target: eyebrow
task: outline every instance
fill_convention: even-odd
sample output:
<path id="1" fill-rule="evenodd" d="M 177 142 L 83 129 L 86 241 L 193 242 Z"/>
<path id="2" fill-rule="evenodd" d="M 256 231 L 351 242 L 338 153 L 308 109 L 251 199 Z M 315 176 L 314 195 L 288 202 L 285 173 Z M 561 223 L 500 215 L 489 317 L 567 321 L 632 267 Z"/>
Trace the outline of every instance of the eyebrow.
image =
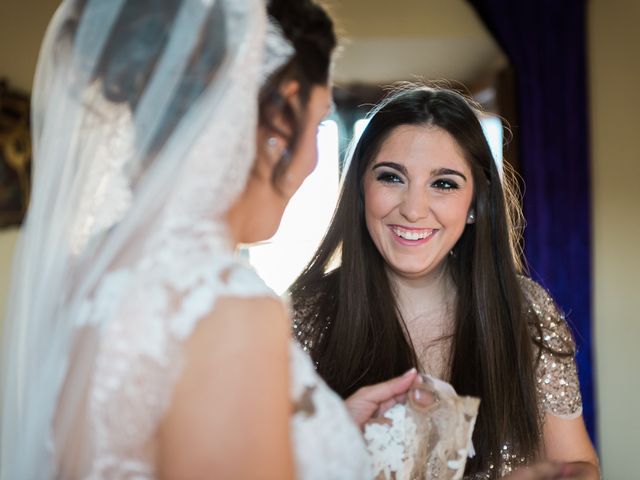
<path id="1" fill-rule="evenodd" d="M 401 164 L 394 162 L 380 162 L 375 164 L 371 169 L 374 170 L 381 167 L 385 167 L 394 169 L 402 173 L 403 175 L 408 176 L 408 172 L 405 166 Z M 449 175 L 453 175 L 461 177 L 465 181 L 467 181 L 467 177 L 462 173 L 456 170 L 451 169 L 447 168 L 439 168 L 431 171 L 431 176 Z"/>
<path id="2" fill-rule="evenodd" d="M 434 176 L 447 175 L 455 175 L 460 177 L 466 181 L 467 181 L 467 179 L 465 175 L 459 171 L 447 168 L 438 168 L 440 169 L 436 169 L 432 170 L 431 174 Z"/>
<path id="3" fill-rule="evenodd" d="M 375 164 L 372 168 L 372 170 L 374 170 L 381 167 L 385 167 L 394 169 L 402 173 L 403 175 L 408 176 L 408 172 L 405 166 L 404 165 L 393 162 L 380 162 Z"/>

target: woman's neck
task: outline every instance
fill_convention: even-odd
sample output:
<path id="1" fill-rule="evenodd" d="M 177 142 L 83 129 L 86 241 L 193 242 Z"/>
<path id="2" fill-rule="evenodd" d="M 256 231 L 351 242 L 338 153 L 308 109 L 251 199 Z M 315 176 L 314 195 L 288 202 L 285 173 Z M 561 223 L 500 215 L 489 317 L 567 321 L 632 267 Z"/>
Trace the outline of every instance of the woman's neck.
<path id="1" fill-rule="evenodd" d="M 398 306 L 406 321 L 413 317 L 442 312 L 443 307 L 448 308 L 455 298 L 455 287 L 447 268 L 443 267 L 425 276 L 413 278 L 400 275 L 392 271 L 388 272 L 391 284 L 395 294 Z"/>
<path id="2" fill-rule="evenodd" d="M 448 342 L 445 340 L 453 334 L 454 308 L 456 292 L 454 284 L 446 267 L 428 276 L 417 278 L 407 278 L 390 271 L 389 276 L 391 284 L 395 294 L 398 307 L 404 321 L 409 336 L 424 370 L 444 379 L 447 375 Z"/>

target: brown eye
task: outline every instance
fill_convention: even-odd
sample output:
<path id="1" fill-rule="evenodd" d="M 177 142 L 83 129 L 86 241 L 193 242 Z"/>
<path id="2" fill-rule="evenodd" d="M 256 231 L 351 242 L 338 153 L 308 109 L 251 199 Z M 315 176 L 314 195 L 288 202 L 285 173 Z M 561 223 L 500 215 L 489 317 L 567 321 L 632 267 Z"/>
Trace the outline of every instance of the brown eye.
<path id="1" fill-rule="evenodd" d="M 446 179 L 440 179 L 433 182 L 432 186 L 437 189 L 442 190 L 446 190 L 444 191 L 459 189 L 459 186 L 455 181 Z"/>
<path id="2" fill-rule="evenodd" d="M 383 183 L 403 183 L 402 179 L 396 174 L 389 172 L 381 172 L 383 173 L 379 173 L 376 177 L 377 180 Z"/>

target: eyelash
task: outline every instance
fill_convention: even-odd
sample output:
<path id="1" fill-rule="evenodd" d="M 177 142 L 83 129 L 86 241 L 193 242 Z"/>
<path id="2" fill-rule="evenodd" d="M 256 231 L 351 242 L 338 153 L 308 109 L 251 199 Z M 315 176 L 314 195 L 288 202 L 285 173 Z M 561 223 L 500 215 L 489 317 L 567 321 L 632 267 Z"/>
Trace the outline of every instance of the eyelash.
<path id="1" fill-rule="evenodd" d="M 431 185 L 438 190 L 447 191 L 456 190 L 460 188 L 458 184 L 454 181 L 449 179 L 439 179 L 434 181 Z M 399 175 L 389 172 L 384 172 L 377 175 L 377 180 L 383 183 L 390 184 L 403 184 L 404 182 Z"/>
<path id="2" fill-rule="evenodd" d="M 393 184 L 394 183 L 404 183 L 400 177 L 396 174 L 389 172 L 382 172 L 377 175 L 377 180 L 383 183 Z"/>
<path id="3" fill-rule="evenodd" d="M 446 191 L 455 190 L 459 189 L 459 185 L 454 181 L 447 179 L 439 179 L 434 182 L 433 182 L 432 186 L 436 188 L 437 189 Z"/>

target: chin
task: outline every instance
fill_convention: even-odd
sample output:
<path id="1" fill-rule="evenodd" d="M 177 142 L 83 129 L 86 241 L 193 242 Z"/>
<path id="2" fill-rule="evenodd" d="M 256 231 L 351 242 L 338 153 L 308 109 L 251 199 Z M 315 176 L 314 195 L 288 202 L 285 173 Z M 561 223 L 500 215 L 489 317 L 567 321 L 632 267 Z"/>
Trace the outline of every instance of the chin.
<path id="1" fill-rule="evenodd" d="M 239 243 L 250 244 L 266 241 L 272 238 L 277 232 L 279 225 L 279 223 L 275 225 L 262 225 L 252 228 L 250 232 L 246 232 L 246 233 Z"/>
<path id="2" fill-rule="evenodd" d="M 425 264 L 417 265 L 396 265 L 391 268 L 395 271 L 397 275 L 409 279 L 417 279 L 431 275 L 431 274 L 438 269 L 432 265 L 423 265 Z"/>

